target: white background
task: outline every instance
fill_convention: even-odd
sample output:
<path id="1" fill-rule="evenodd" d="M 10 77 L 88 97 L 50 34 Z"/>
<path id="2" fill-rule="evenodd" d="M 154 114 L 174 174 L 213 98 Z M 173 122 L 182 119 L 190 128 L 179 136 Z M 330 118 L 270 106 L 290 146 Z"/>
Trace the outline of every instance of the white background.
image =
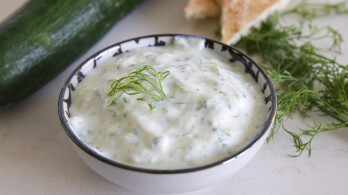
<path id="1" fill-rule="evenodd" d="M 210 20 L 203 22 L 187 22 L 184 17 L 183 8 L 187 1 L 148 0 L 120 22 L 99 42 L 61 74 L 29 98 L 9 108 L 0 109 L 0 194 L 139 194 L 120 187 L 102 178 L 86 166 L 77 156 L 70 145 L 70 141 L 60 124 L 57 113 L 57 104 L 58 96 L 61 86 L 72 70 L 89 56 L 101 49 L 119 41 L 137 36 L 158 33 L 182 33 L 198 35 L 214 38 L 214 31 L 216 30 L 218 21 Z M 247 166 L 235 175 L 223 182 L 206 189 L 187 194 L 197 195 L 220 194 L 348 194 L 348 128 L 321 134 L 314 140 L 312 157 L 308 158 L 306 153 L 298 158 L 289 157 L 288 154 L 294 154 L 292 139 L 281 130 L 270 143 L 264 145 L 261 150 Z M 340 31 L 344 38 L 348 40 L 348 16 L 331 16 L 316 22 L 324 25 L 329 24 Z M 0 20 L 4 19 L 24 2 L 24 0 L 0 0 Z M 306 127 L 311 123 L 296 115 L 293 120 L 288 121 L 288 128 Z M 348 56 L 341 55 L 336 59 L 343 64 L 348 64 Z M 348 54 L 348 41 L 343 44 L 343 53 Z M 316 121 L 327 121 L 325 116 L 315 116 Z"/>

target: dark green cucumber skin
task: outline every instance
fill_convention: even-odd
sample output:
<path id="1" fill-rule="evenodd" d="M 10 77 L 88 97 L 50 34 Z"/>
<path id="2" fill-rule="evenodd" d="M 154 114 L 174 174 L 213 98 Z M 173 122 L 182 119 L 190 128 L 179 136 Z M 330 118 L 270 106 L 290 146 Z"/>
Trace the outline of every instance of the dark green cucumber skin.
<path id="1" fill-rule="evenodd" d="M 30 0 L 3 22 L 0 26 L 0 107 L 15 103 L 27 97 L 52 79 L 84 53 L 104 35 L 113 25 L 134 8 L 142 2 L 142 0 Z"/>

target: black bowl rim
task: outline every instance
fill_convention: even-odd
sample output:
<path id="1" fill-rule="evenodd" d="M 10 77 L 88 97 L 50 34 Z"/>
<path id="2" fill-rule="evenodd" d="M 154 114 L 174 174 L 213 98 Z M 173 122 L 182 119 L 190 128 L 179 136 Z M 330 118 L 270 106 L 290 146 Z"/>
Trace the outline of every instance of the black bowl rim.
<path id="1" fill-rule="evenodd" d="M 235 48 L 225 44 L 219 41 L 200 36 L 195 35 L 183 34 L 175 34 L 169 33 L 167 34 L 154 34 L 136 37 L 132 38 L 113 44 L 98 51 L 92 55 L 84 61 L 72 72 L 68 78 L 64 83 L 59 95 L 58 104 L 58 114 L 62 125 L 65 131 L 72 141 L 81 149 L 88 154 L 97 159 L 109 165 L 126 170 L 139 172 L 143 173 L 160 174 L 170 174 L 187 173 L 205 170 L 211 168 L 227 163 L 232 160 L 240 156 L 247 151 L 262 137 L 271 129 L 275 117 L 276 111 L 276 95 L 274 87 L 270 79 L 260 65 L 258 64 L 248 56 L 239 50 Z M 251 141 L 237 152 L 226 157 L 220 160 L 207 164 L 195 167 L 190 168 L 176 169 L 161 169 L 143 168 L 129 165 L 118 162 L 105 157 L 99 154 L 90 147 L 84 143 L 75 135 L 70 127 L 67 123 L 67 120 L 64 115 L 63 101 L 64 97 L 64 93 L 67 89 L 69 83 L 72 78 L 89 60 L 94 59 L 100 54 L 105 51 L 109 49 L 117 46 L 123 43 L 137 40 L 145 38 L 158 37 L 169 37 L 174 37 L 197 38 L 213 42 L 232 49 L 237 51 L 246 58 L 254 64 L 265 78 L 268 85 L 270 89 L 271 99 L 271 103 L 272 103 L 269 116 L 263 128 L 259 134 Z"/>

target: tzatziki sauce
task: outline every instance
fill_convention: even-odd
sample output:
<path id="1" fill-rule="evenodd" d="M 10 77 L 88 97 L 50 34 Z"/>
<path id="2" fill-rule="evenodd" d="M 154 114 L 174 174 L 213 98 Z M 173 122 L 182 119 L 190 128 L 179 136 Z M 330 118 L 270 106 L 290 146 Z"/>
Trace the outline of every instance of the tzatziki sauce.
<path id="1" fill-rule="evenodd" d="M 160 169 L 177 169 L 190 168 L 205 165 L 228 157 L 247 145 L 263 128 L 266 118 L 266 104 L 260 88 L 250 75 L 245 73 L 244 65 L 232 63 L 210 49 L 203 48 L 203 41 L 194 41 L 183 38 L 176 38 L 173 43 L 164 47 L 149 47 L 134 49 L 119 55 L 98 66 L 88 73 L 72 94 L 72 100 L 70 110 L 70 120 L 74 133 L 87 145 L 101 155 L 120 163 L 143 168 Z M 142 66 L 150 66 L 161 72 L 170 71 L 169 76 L 162 81 L 163 89 L 166 96 L 165 100 L 153 102 L 153 110 L 146 102 L 137 100 L 143 95 L 131 95 L 123 94 L 114 105 L 107 106 L 111 98 L 108 94 L 111 89 L 112 82 L 125 76 Z"/>

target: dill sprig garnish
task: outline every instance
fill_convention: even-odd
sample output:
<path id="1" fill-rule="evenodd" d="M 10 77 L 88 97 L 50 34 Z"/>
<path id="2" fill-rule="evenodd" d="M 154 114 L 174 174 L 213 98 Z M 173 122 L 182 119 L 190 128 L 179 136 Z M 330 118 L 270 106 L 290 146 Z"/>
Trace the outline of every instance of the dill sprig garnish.
<path id="1" fill-rule="evenodd" d="M 319 133 L 348 127 L 348 67 L 337 62 L 335 58 L 331 59 L 321 54 L 324 52 L 329 52 L 337 55 L 340 51 L 340 45 L 343 41 L 342 36 L 330 26 L 320 27 L 313 25 L 311 21 L 316 18 L 326 16 L 332 14 L 348 14 L 348 8 L 345 2 L 334 4 L 311 4 L 303 1 L 295 7 L 282 13 L 277 13 L 263 22 L 260 28 L 252 30 L 250 34 L 242 39 L 237 45 L 237 47 L 243 48 L 250 54 L 255 54 L 260 56 L 271 68 L 265 67 L 272 80 L 277 87 L 278 101 L 278 109 L 276 119 L 276 123 L 269 136 L 268 140 L 272 138 L 277 130 L 281 127 L 293 138 L 295 146 L 297 150 L 297 154 L 291 156 L 297 156 L 302 155 L 303 151 L 308 150 L 308 155 L 311 156 L 311 145 L 313 140 Z M 328 123 L 317 123 L 313 120 L 313 127 L 307 130 L 301 129 L 299 133 L 290 130 L 285 127 L 284 122 L 287 118 L 291 117 L 295 112 L 299 112 L 303 117 L 308 117 L 307 111 L 318 112 L 330 116 L 336 122 Z M 295 14 L 300 18 L 300 22 L 296 24 L 284 25 L 284 17 L 290 14 Z M 324 49 L 315 46 L 314 41 L 324 39 L 328 39 L 332 42 L 328 48 Z M 308 29 L 308 33 L 302 32 L 304 28 Z"/>
<path id="2" fill-rule="evenodd" d="M 153 67 L 149 66 L 143 66 L 130 73 L 125 77 L 123 77 L 115 81 L 111 85 L 111 90 L 107 95 L 112 97 L 107 106 L 115 104 L 122 94 L 135 95 L 141 94 L 144 96 L 136 99 L 138 100 L 147 102 L 151 110 L 153 109 L 152 103 L 155 101 L 161 101 L 165 99 L 165 94 L 162 86 L 162 82 L 170 73 L 169 71 L 161 72 L 156 71 Z"/>

